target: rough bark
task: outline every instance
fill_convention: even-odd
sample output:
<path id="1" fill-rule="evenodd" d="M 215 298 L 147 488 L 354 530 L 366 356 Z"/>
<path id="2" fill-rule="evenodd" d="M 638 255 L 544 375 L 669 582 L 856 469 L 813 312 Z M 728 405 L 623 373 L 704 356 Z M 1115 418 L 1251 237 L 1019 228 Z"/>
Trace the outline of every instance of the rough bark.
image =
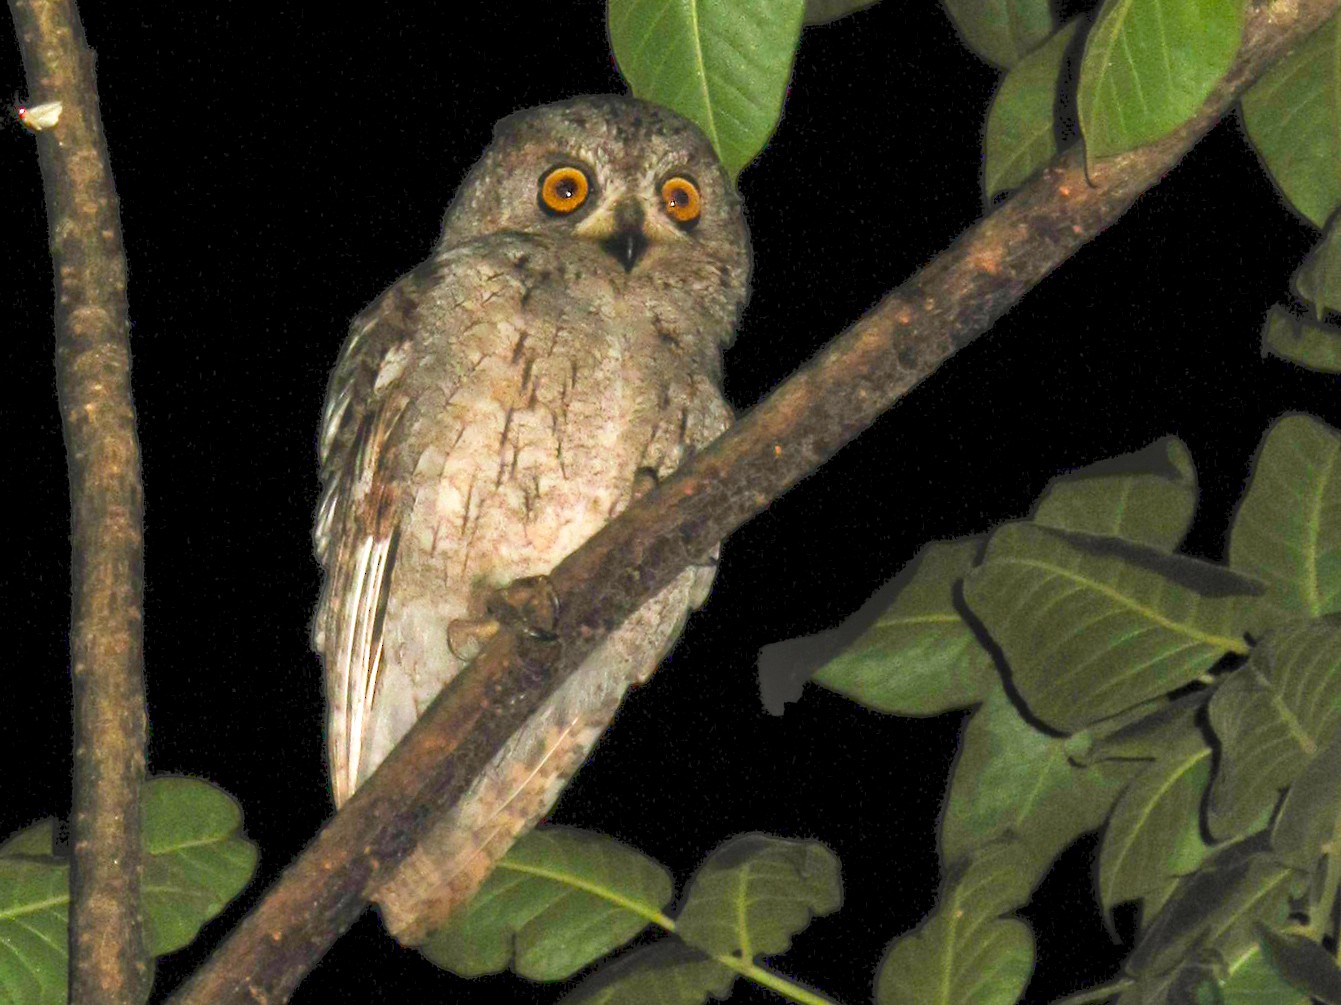
<path id="1" fill-rule="evenodd" d="M 109 1005 L 143 1001 L 148 985 L 140 932 L 140 798 L 144 777 L 145 712 L 142 679 L 142 498 L 139 452 L 131 394 L 126 272 L 116 199 L 98 107 L 92 56 L 72 0 L 10 0 L 32 102 L 62 101 L 60 120 L 37 136 L 55 277 L 55 335 L 57 385 L 67 456 L 71 497 L 72 591 L 71 653 L 74 697 L 74 772 L 70 930 L 70 1001 Z"/>

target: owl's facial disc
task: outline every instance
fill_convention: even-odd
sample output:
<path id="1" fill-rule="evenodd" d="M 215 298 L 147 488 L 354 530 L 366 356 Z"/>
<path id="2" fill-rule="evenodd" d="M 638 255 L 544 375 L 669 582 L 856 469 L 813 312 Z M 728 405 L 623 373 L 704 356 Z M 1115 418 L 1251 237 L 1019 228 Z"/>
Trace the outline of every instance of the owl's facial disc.
<path id="1" fill-rule="evenodd" d="M 684 241 L 697 224 L 701 205 L 697 190 L 684 177 L 676 176 L 665 183 L 663 192 L 651 200 L 652 205 L 628 191 L 608 192 L 608 197 L 574 228 L 576 235 L 593 242 L 617 261 L 627 273 L 644 261 L 648 252 L 657 247 Z"/>

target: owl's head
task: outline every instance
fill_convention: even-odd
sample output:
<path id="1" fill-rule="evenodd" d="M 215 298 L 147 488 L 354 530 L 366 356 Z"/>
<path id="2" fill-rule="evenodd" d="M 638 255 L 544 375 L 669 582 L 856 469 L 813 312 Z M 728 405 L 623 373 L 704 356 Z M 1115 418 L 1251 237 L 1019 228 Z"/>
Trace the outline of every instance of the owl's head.
<path id="1" fill-rule="evenodd" d="M 512 232 L 576 239 L 604 251 L 609 267 L 627 273 L 663 273 L 675 263 L 695 263 L 715 269 L 722 285 L 744 298 L 749 268 L 748 233 L 736 190 L 699 127 L 669 110 L 632 98 L 612 95 L 581 97 L 518 112 L 498 122 L 491 145 L 464 181 L 445 217 L 441 245 L 454 246 L 489 234 Z"/>

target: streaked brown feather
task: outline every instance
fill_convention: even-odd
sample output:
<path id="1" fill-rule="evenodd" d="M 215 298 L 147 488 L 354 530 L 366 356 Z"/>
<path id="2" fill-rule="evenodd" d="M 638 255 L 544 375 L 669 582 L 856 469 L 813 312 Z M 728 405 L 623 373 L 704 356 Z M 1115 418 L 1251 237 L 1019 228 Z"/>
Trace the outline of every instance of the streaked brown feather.
<path id="1" fill-rule="evenodd" d="M 702 135 L 680 117 L 629 98 L 582 98 L 510 117 L 453 202 L 437 252 L 357 318 L 330 382 L 320 444 L 323 491 L 314 537 L 327 575 L 312 635 L 326 665 L 331 763 L 337 804 L 347 799 L 464 664 L 447 642 L 454 626 L 478 624 L 493 590 L 522 577 L 544 574 L 626 505 L 641 485 L 666 475 L 730 421 L 720 390 L 720 357 L 746 293 L 749 242 L 733 189 Z M 369 891 L 396 937 L 417 941 L 470 897 L 514 840 L 543 816 L 608 724 L 627 688 L 649 677 L 713 576 L 709 565 L 687 571 L 619 628 L 511 739 L 401 866 Z M 592 215 L 570 227 L 540 213 L 535 185 L 556 154 L 610 172 L 596 180 Z M 602 219 L 622 193 L 624 217 L 636 196 L 650 249 L 646 263 L 630 271 L 603 249 Z M 657 181 L 672 167 L 695 175 L 706 196 L 705 218 L 691 236 L 665 219 Z"/>

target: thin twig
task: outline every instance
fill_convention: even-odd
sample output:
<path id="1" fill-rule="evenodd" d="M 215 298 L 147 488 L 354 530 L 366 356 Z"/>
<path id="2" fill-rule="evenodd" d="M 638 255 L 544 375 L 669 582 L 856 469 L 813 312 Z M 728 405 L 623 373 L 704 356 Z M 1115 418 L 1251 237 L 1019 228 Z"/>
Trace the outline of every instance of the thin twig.
<path id="1" fill-rule="evenodd" d="M 544 645 L 503 631 L 439 697 L 412 731 L 173 1000 L 180 1005 L 220 1005 L 282 1001 L 361 910 L 436 814 L 459 797 L 487 762 L 606 634 L 680 571 L 822 463 L 960 347 L 982 332 L 1059 264 L 1112 223 L 1229 110 L 1240 91 L 1337 8 L 1339 0 L 1284 0 L 1250 9 L 1242 51 L 1230 73 L 1191 121 L 1155 145 L 1098 164 L 1087 179 L 1080 152 L 1070 151 L 881 303 L 680 472 L 621 515 L 555 569 L 550 578 L 562 604 L 557 644 Z"/>
<path id="2" fill-rule="evenodd" d="M 55 277 L 55 331 L 57 386 L 69 468 L 72 534 L 72 656 L 75 755 L 70 963 L 71 1002 L 119 1005 L 142 1001 L 147 993 L 147 973 L 140 941 L 140 794 L 144 779 L 145 712 L 142 679 L 142 498 L 139 452 L 131 394 L 125 267 L 116 200 L 97 102 L 93 57 L 72 0 L 10 0 L 32 102 L 62 102 L 58 122 L 37 136 Z"/>

